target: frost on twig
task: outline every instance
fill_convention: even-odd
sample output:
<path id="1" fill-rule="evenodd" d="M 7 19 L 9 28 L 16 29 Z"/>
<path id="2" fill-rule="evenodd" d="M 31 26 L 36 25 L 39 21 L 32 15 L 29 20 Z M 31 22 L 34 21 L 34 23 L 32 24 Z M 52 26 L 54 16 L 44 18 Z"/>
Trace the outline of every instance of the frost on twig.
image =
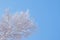
<path id="1" fill-rule="evenodd" d="M 16 40 L 21 40 L 22 37 L 27 37 L 28 36 L 34 31 L 35 27 L 35 23 L 32 23 L 34 22 L 30 19 L 29 14 L 28 10 L 27 12 L 20 12 L 20 14 L 16 13 L 14 15 L 10 15 L 10 14 L 7 10 L 6 12 L 2 18 L 1 17 L 0 26 L 0 40 L 7 40 L 8 38 L 12 38 Z"/>

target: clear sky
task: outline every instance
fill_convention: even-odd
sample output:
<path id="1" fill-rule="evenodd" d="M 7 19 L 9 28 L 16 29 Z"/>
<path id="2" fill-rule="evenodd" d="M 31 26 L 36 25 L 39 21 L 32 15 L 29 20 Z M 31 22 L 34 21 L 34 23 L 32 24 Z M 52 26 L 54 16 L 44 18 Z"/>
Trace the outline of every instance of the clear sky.
<path id="1" fill-rule="evenodd" d="M 11 13 L 15 13 L 16 11 L 20 12 L 21 11 L 26 11 L 28 8 L 30 11 L 31 18 L 32 16 L 34 18 L 33 21 L 34 19 L 38 26 L 37 32 L 33 33 L 32 35 L 27 38 L 23 39 L 26 40 L 60 40 L 60 0 L 0 0 L 0 17 L 2 15 L 5 8 L 10 8 Z"/>

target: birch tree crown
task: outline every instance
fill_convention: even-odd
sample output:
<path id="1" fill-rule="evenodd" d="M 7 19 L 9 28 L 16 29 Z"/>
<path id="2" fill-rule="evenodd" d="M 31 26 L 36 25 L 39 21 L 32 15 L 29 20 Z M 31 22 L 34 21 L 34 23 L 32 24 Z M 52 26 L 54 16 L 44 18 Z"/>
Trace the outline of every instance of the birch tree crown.
<path id="1" fill-rule="evenodd" d="M 8 38 L 11 38 L 11 40 L 13 39 L 16 40 L 21 40 L 21 38 L 26 37 L 27 37 L 34 31 L 36 27 L 34 22 L 32 21 L 30 17 L 28 9 L 26 12 L 21 11 L 23 12 L 20 12 L 20 14 L 18 13 L 16 13 L 12 15 L 11 16 L 8 10 L 6 10 L 6 11 L 2 18 L 1 17 L 0 26 L 0 40 L 8 40 Z"/>

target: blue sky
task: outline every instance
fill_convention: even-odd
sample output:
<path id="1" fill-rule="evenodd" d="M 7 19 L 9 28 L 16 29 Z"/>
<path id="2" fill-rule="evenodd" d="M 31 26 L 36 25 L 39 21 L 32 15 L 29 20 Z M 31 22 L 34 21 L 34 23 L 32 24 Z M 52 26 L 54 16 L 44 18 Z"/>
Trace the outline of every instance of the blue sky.
<path id="1" fill-rule="evenodd" d="M 16 12 L 16 11 L 20 12 L 21 11 L 26 11 L 28 8 L 30 11 L 31 18 L 32 16 L 34 18 L 33 21 L 34 19 L 37 24 L 38 26 L 37 32 L 33 33 L 32 35 L 27 38 L 23 39 L 26 40 L 60 40 L 60 0 L 0 0 L 0 17 L 4 12 L 5 7 L 6 8 L 10 8 L 10 10 L 12 14 Z"/>

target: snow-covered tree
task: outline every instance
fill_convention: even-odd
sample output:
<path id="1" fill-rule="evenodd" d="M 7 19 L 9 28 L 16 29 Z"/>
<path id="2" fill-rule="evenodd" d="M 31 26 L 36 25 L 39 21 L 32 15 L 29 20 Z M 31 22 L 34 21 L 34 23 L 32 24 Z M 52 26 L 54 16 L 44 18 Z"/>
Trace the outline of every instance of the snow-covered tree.
<path id="1" fill-rule="evenodd" d="M 14 15 L 10 15 L 10 14 L 7 10 L 1 19 L 0 24 L 0 40 L 7 40 L 9 38 L 13 38 L 15 40 L 21 40 L 21 38 L 26 37 L 27 37 L 34 31 L 36 26 L 34 22 L 30 19 L 29 12 L 28 11 L 24 12 L 16 13 Z"/>

